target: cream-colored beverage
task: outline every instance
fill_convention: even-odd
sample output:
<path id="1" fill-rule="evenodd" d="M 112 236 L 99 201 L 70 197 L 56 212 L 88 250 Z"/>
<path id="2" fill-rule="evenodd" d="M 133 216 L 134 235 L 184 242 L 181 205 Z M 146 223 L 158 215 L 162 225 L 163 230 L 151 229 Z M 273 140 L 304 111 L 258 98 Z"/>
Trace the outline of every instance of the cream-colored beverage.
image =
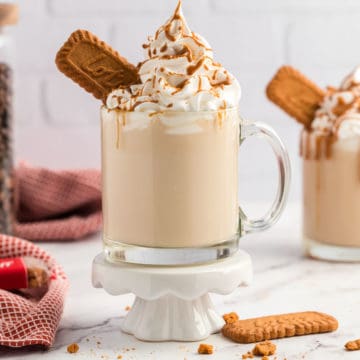
<path id="1" fill-rule="evenodd" d="M 331 156 L 326 159 L 310 160 L 303 160 L 304 218 L 304 235 L 306 239 L 312 239 L 330 245 L 337 245 L 349 247 L 360 247 L 360 139 L 353 140 L 344 140 L 333 145 Z"/>
<path id="2" fill-rule="evenodd" d="M 232 110 L 204 113 L 163 113 L 152 115 L 137 112 L 129 113 L 110 111 L 104 108 L 102 112 L 103 146 L 103 184 L 104 240 L 111 244 L 112 240 L 120 240 L 124 243 L 152 247 L 197 247 L 208 246 L 235 239 L 238 233 L 239 223 L 238 196 L 238 174 L 237 169 L 239 138 L 239 118 L 237 110 Z M 145 127 L 139 128 L 139 124 L 147 123 Z"/>
<path id="3" fill-rule="evenodd" d="M 360 259 L 360 122 L 360 69 L 358 68 L 346 78 L 338 89 L 328 88 L 309 130 L 304 131 L 302 138 L 303 172 L 304 232 L 305 245 L 309 253 L 313 256 L 336 260 L 355 260 Z"/>
<path id="4" fill-rule="evenodd" d="M 137 66 L 139 83 L 120 87 L 109 94 L 101 111 L 102 126 L 103 217 L 104 221 L 103 238 L 107 259 L 150 264 L 186 264 L 212 260 L 229 256 L 238 249 L 238 239 L 246 232 L 264 230 L 278 219 L 285 202 L 289 179 L 289 165 L 287 155 L 279 139 L 267 126 L 255 123 L 245 124 L 239 115 L 238 108 L 241 93 L 238 81 L 220 64 L 214 60 L 213 51 L 205 39 L 190 30 L 183 16 L 180 1 L 174 13 L 143 46 L 147 58 Z M 240 210 L 238 202 L 238 153 L 240 144 L 247 136 L 262 136 L 269 141 L 280 161 L 280 187 L 272 207 L 264 218 L 252 221 Z"/>

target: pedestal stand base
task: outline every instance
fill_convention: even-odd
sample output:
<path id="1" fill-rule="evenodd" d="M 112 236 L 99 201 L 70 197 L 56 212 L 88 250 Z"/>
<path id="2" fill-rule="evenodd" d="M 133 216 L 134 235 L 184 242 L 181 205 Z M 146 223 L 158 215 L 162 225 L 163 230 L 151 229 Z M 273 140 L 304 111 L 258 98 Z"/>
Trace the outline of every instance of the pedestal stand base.
<path id="1" fill-rule="evenodd" d="M 193 300 L 184 300 L 172 295 L 167 295 L 155 300 L 149 301 L 136 297 L 132 309 L 127 316 L 122 326 L 122 330 L 128 334 L 132 334 L 137 338 L 141 340 L 154 341 L 175 340 L 180 341 L 193 341 L 207 338 L 210 334 L 218 332 L 222 327 L 224 323 L 222 317 L 217 314 L 212 304 L 208 294 Z"/>
<path id="2" fill-rule="evenodd" d="M 119 295 L 129 293 L 134 293 L 136 298 L 131 310 L 122 324 L 122 330 L 141 340 L 152 341 L 198 341 L 206 338 L 211 334 L 220 331 L 224 323 L 222 317 L 217 314 L 209 297 L 208 293 L 230 294 L 239 286 L 249 284 L 252 279 L 252 266 L 250 256 L 243 251 L 239 251 L 227 259 L 201 265 L 176 267 L 146 266 L 123 263 L 124 264 L 114 264 L 106 261 L 104 255 L 100 254 L 94 259 L 92 280 L 94 287 L 102 288 L 112 295 Z"/>

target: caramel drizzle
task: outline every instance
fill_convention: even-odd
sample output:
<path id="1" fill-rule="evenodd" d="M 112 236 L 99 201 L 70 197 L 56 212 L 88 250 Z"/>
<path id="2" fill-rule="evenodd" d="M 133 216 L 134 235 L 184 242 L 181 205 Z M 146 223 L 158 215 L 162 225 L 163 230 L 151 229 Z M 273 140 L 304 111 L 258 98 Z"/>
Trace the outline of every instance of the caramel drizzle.
<path id="1" fill-rule="evenodd" d="M 166 60 L 177 59 L 185 56 L 190 63 L 193 59 L 192 51 L 191 50 L 188 46 L 184 45 L 182 49 L 176 54 L 172 55 L 164 55 L 156 58 L 158 58 L 164 60 Z"/>
<path id="2" fill-rule="evenodd" d="M 332 155 L 332 146 L 336 139 L 335 135 L 313 135 L 313 133 L 308 131 L 309 130 L 304 129 L 301 134 L 300 149 L 300 156 L 307 160 L 318 160 L 322 158 L 329 159 Z M 314 140 L 314 144 L 312 143 Z"/>
<path id="3" fill-rule="evenodd" d="M 322 179 L 322 174 L 321 169 L 322 163 L 318 160 L 315 165 L 316 167 L 316 174 L 315 183 L 316 191 L 315 198 L 316 196 L 315 205 L 316 206 L 315 213 L 315 218 L 316 226 L 318 229 L 320 222 L 321 217 L 320 204 L 320 200 L 322 185 L 321 187 Z"/>
<path id="4" fill-rule="evenodd" d="M 220 70 L 216 69 L 213 74 L 212 79 L 213 80 L 215 81 L 217 79 L 217 75 L 219 71 Z"/>
<path id="5" fill-rule="evenodd" d="M 359 139 L 358 148 L 358 179 L 360 182 L 360 141 Z"/>
<path id="6" fill-rule="evenodd" d="M 349 103 L 345 103 L 347 102 L 340 96 L 338 99 L 337 104 L 332 110 L 332 112 L 336 117 L 340 117 L 342 115 L 354 105 L 355 101 L 355 100 Z"/>
<path id="7" fill-rule="evenodd" d="M 212 88 L 209 90 L 212 95 L 217 98 L 220 98 L 220 94 L 216 92 L 216 90 Z"/>
<path id="8" fill-rule="evenodd" d="M 130 111 L 134 111 L 136 107 L 142 104 L 148 102 L 145 100 L 141 101 L 137 101 L 133 104 L 129 110 Z M 151 102 L 156 104 L 159 103 L 159 100 L 153 100 L 155 99 L 151 100 Z"/>
<path id="9" fill-rule="evenodd" d="M 186 56 L 188 61 L 191 62 L 193 60 L 193 56 L 192 51 L 188 46 L 184 44 L 182 50 L 177 54 L 181 56 L 184 55 Z"/>
<path id="10" fill-rule="evenodd" d="M 201 67 L 205 60 L 205 58 L 201 58 L 195 65 L 191 65 L 187 67 L 187 73 L 190 77 L 192 75 Z"/>
<path id="11" fill-rule="evenodd" d="M 223 103 L 222 107 L 220 107 L 217 113 L 217 119 L 216 123 L 219 128 L 223 128 L 222 127 L 224 123 L 224 119 L 226 115 L 226 102 L 227 101 L 223 100 Z"/>
<path id="12" fill-rule="evenodd" d="M 121 140 L 122 128 L 125 127 L 127 122 L 126 117 L 126 113 L 122 112 L 121 115 L 121 121 L 120 118 L 120 114 L 117 114 L 116 121 L 116 149 L 118 149 L 120 148 Z"/>
<path id="13" fill-rule="evenodd" d="M 224 115 L 222 111 L 220 109 L 217 113 L 217 122 L 216 122 L 218 127 L 221 128 L 223 125 L 223 115 Z"/>
<path id="14" fill-rule="evenodd" d="M 212 49 L 205 46 L 205 44 L 198 38 L 194 32 L 192 32 L 190 37 L 190 35 L 183 34 L 183 37 L 186 38 L 190 38 L 198 45 L 208 51 L 212 51 Z"/>
<path id="15" fill-rule="evenodd" d="M 337 90 L 338 89 L 332 86 L 327 86 L 326 89 L 327 91 L 330 95 L 336 92 Z"/>
<path id="16" fill-rule="evenodd" d="M 116 148 L 119 149 L 120 147 L 120 138 L 121 128 L 120 128 L 121 126 L 119 116 L 117 116 L 116 121 Z"/>
<path id="17" fill-rule="evenodd" d="M 202 88 L 202 79 L 203 78 L 199 77 L 198 84 L 198 88 L 197 93 L 201 92 Z"/>
<path id="18" fill-rule="evenodd" d="M 184 86 L 185 88 L 185 85 L 189 83 L 189 79 L 187 79 L 185 80 L 178 85 L 176 90 L 171 93 L 171 95 L 174 95 L 178 93 L 183 90 Z"/>
<path id="19" fill-rule="evenodd" d="M 155 111 L 148 114 L 149 117 L 151 118 L 157 115 L 160 115 L 166 112 L 163 110 L 158 110 L 160 111 Z"/>
<path id="20" fill-rule="evenodd" d="M 231 85 L 232 83 L 231 79 L 228 76 L 226 79 L 218 83 L 210 82 L 211 86 L 216 87 L 221 87 L 223 90 L 223 86 L 226 85 Z"/>
<path id="21" fill-rule="evenodd" d="M 174 41 L 176 40 L 176 36 L 172 35 L 170 32 L 171 23 L 170 23 L 166 25 L 164 31 L 166 36 L 170 41 Z"/>

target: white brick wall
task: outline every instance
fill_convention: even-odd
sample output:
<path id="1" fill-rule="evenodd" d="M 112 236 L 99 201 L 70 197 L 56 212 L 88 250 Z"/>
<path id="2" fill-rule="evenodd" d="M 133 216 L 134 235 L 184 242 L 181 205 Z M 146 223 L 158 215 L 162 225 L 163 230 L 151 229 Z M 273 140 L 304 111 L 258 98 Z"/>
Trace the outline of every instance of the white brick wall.
<path id="1" fill-rule="evenodd" d="M 87 28 L 109 42 L 131 61 L 138 62 L 142 55 L 141 46 L 147 35 L 154 32 L 167 18 L 175 6 L 177 0 L 19 0 L 21 11 L 21 21 L 15 32 L 17 47 L 17 79 L 16 83 L 17 105 L 17 149 L 18 157 L 34 163 L 54 166 L 98 166 L 100 153 L 98 117 L 98 102 L 59 73 L 54 64 L 54 58 L 57 50 L 74 29 Z M 266 100 L 264 93 L 265 85 L 277 68 L 284 63 L 289 63 L 299 68 L 320 84 L 335 84 L 360 61 L 360 47 L 357 40 L 360 36 L 360 1 L 352 0 L 183 0 L 185 14 L 192 29 L 205 36 L 213 47 L 217 58 L 237 76 L 243 88 L 241 107 L 244 117 L 269 122 L 282 137 L 290 152 L 294 168 L 292 199 L 297 199 L 299 195 L 298 126 L 284 114 Z M 256 194 L 252 188 L 250 197 L 258 199 L 269 198 L 275 180 L 270 180 L 275 162 L 258 165 L 253 158 L 270 158 L 265 149 L 249 142 L 246 159 L 242 158 L 243 185 L 251 187 L 255 184 L 259 189 Z M 250 150 L 257 154 L 250 157 Z"/>

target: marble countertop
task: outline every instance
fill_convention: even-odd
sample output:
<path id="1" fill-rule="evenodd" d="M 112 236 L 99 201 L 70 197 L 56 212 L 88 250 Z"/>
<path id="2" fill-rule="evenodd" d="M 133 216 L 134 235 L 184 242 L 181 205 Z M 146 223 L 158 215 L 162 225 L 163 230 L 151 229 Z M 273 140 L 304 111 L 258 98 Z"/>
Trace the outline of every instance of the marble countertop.
<path id="1" fill-rule="evenodd" d="M 219 313 L 235 311 L 243 318 L 288 312 L 315 310 L 330 313 L 339 320 L 339 329 L 334 333 L 291 338 L 274 341 L 277 345 L 277 360 L 314 359 L 359 359 L 360 352 L 345 352 L 343 346 L 349 340 L 360 338 L 360 264 L 335 264 L 304 258 L 301 251 L 300 220 L 300 206 L 290 203 L 278 224 L 273 228 L 265 233 L 248 236 L 242 240 L 241 247 L 252 256 L 255 275 L 253 283 L 248 288 L 238 288 L 233 294 L 225 296 L 214 295 L 213 300 Z M 70 279 L 71 286 L 67 299 L 64 315 L 53 347 L 49 351 L 19 350 L 2 350 L 0 354 L 1 358 L 16 360 L 60 359 L 115 360 L 120 354 L 124 360 L 186 360 L 203 358 L 232 360 L 241 359 L 241 355 L 252 349 L 253 345 L 239 345 L 227 340 L 219 334 L 213 335 L 205 342 L 215 345 L 215 353 L 207 357 L 196 354 L 198 343 L 147 343 L 138 341 L 131 336 L 123 334 L 119 328 L 126 313 L 126 307 L 132 305 L 133 295 L 113 297 L 107 294 L 101 289 L 94 289 L 91 284 L 91 264 L 93 259 L 101 250 L 100 234 L 76 242 L 45 244 L 40 244 L 62 264 Z M 68 354 L 66 350 L 67 345 L 76 341 L 81 348 L 77 354 Z"/>

